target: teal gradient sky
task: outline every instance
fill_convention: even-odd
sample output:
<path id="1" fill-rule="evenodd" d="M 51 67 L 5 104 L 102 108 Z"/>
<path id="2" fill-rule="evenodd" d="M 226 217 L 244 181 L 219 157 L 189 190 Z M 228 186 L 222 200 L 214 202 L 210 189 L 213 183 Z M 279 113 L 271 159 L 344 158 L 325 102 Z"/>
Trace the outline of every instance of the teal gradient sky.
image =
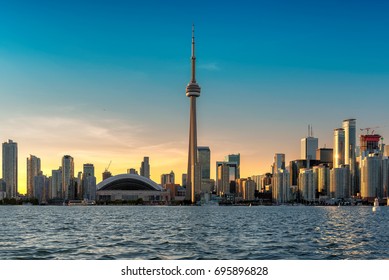
<path id="1" fill-rule="evenodd" d="M 211 146 L 212 163 L 230 153 L 241 153 L 242 175 L 248 176 L 269 171 L 275 153 L 286 153 L 287 162 L 300 157 L 300 138 L 306 136 L 308 123 L 312 125 L 320 146 L 332 147 L 332 130 L 340 126 L 345 118 L 357 118 L 357 128 L 374 127 L 384 137 L 389 138 L 389 31 L 389 1 L 294 1 L 82 1 L 0 1 L 0 140 L 14 139 L 19 146 L 20 189 L 24 186 L 25 159 L 30 153 L 42 158 L 43 171 L 51 176 L 51 169 L 59 167 L 63 154 L 70 154 L 75 158 L 76 170 L 81 171 L 83 162 L 95 163 L 98 182 L 101 173 L 112 159 L 112 173 L 123 173 L 130 167 L 138 168 L 144 155 L 150 156 L 152 178 L 158 182 L 161 174 L 174 170 L 178 178 L 185 170 L 187 164 L 189 101 L 185 94 L 185 87 L 190 77 L 190 47 L 192 22 L 196 24 L 197 79 L 203 90 L 198 102 L 198 145 Z"/>

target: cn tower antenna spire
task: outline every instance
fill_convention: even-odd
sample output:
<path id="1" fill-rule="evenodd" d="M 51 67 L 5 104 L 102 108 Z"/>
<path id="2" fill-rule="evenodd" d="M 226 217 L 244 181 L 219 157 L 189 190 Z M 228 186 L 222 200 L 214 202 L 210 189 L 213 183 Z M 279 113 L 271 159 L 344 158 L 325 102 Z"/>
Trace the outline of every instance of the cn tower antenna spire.
<path id="1" fill-rule="evenodd" d="M 195 72 L 195 63 L 196 59 L 195 54 L 195 38 L 194 34 L 195 30 L 194 24 L 192 24 L 192 54 L 191 58 L 192 66 L 192 76 L 191 81 L 192 83 L 196 83 Z"/>

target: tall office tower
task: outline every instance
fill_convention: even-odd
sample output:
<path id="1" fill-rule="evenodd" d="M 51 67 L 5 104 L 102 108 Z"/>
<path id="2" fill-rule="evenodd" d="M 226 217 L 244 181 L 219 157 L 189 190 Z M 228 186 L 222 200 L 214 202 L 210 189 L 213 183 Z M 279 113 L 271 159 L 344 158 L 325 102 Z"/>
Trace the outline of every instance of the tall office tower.
<path id="1" fill-rule="evenodd" d="M 62 195 L 63 199 L 67 200 L 76 198 L 75 197 L 74 182 L 74 162 L 73 158 L 69 155 L 65 155 L 62 159 L 62 191 Z"/>
<path id="2" fill-rule="evenodd" d="M 33 188 L 34 176 L 36 176 L 40 173 L 41 169 L 41 162 L 40 158 L 37 157 L 31 154 L 29 158 L 27 158 L 27 196 L 30 198 L 34 197 L 33 192 Z"/>
<path id="3" fill-rule="evenodd" d="M 18 194 L 18 154 L 17 143 L 10 140 L 8 142 L 4 142 L 2 146 L 2 167 L 3 179 L 6 184 L 6 194 L 7 198 L 16 198 Z"/>
<path id="4" fill-rule="evenodd" d="M 237 180 L 238 179 L 240 178 L 240 153 L 236 154 L 231 154 L 225 157 L 225 162 L 235 162 L 236 164 L 236 172 L 235 176 Z"/>
<path id="5" fill-rule="evenodd" d="M 58 167 L 60 168 L 57 170 L 52 170 L 51 183 L 51 187 L 50 185 L 51 191 L 51 197 L 49 198 L 53 199 L 57 198 L 64 199 L 63 194 L 62 189 L 63 191 L 62 184 L 62 167 Z"/>
<path id="6" fill-rule="evenodd" d="M 315 188 L 318 191 L 319 195 L 323 195 L 325 196 L 330 194 L 330 168 L 325 165 L 321 164 L 313 167 Z"/>
<path id="7" fill-rule="evenodd" d="M 334 139 L 333 158 L 333 167 L 336 168 L 340 167 L 340 166 L 345 164 L 345 132 L 343 128 L 336 128 L 338 129 L 334 129 Z"/>
<path id="8" fill-rule="evenodd" d="M 351 195 L 356 195 L 359 191 L 359 187 L 356 183 L 357 181 L 356 174 L 356 147 L 356 119 L 347 119 L 343 121 L 343 127 L 345 134 L 345 165 L 348 165 L 350 170 L 350 187 Z"/>
<path id="9" fill-rule="evenodd" d="M 331 168 L 333 167 L 333 149 L 331 148 L 320 148 L 316 150 L 316 159 L 320 161 L 322 165 L 323 163 Z"/>
<path id="10" fill-rule="evenodd" d="M 195 53 L 195 48 L 194 25 L 192 28 L 192 44 L 191 67 L 191 79 L 189 83 L 186 88 L 186 96 L 190 98 L 190 119 L 189 140 L 188 163 L 187 182 L 186 195 L 186 199 L 192 201 L 190 202 L 195 203 L 196 199 L 196 194 L 200 192 L 200 182 L 195 181 L 200 175 L 195 173 L 198 171 L 197 164 L 198 166 L 197 157 L 197 129 L 196 106 L 196 100 L 200 95 L 201 90 L 200 86 L 196 83 L 195 68 L 195 64 L 196 60 Z"/>
<path id="11" fill-rule="evenodd" d="M 315 200 L 315 192 L 313 178 L 313 170 L 311 169 L 305 168 L 300 170 L 298 183 L 300 195 L 300 198 L 306 201 L 311 202 Z"/>
<path id="12" fill-rule="evenodd" d="M 275 173 L 273 174 L 272 181 L 271 186 L 272 184 L 272 196 L 273 202 L 278 203 L 285 203 L 289 201 L 290 199 L 290 175 L 288 171 L 284 169 L 280 169 Z"/>
<path id="13" fill-rule="evenodd" d="M 169 172 L 171 173 L 166 174 L 162 174 L 161 177 L 161 186 L 163 187 L 167 184 L 175 184 L 175 175 L 173 171 Z"/>
<path id="14" fill-rule="evenodd" d="M 280 170 L 285 170 L 285 154 L 277 153 L 274 157 L 273 170 L 273 174 L 277 173 Z"/>
<path id="15" fill-rule="evenodd" d="M 298 185 L 298 181 L 299 173 L 301 168 L 306 168 L 310 167 L 311 168 L 320 164 L 321 162 L 318 160 L 293 160 L 295 161 L 290 161 L 289 165 L 290 179 L 290 185 L 292 186 L 296 186 Z"/>
<path id="16" fill-rule="evenodd" d="M 230 180 L 230 166 L 225 162 L 221 162 L 217 167 L 217 194 L 221 196 L 225 194 L 230 194 L 231 192 L 230 187 L 231 189 Z"/>
<path id="17" fill-rule="evenodd" d="M 381 152 L 379 141 L 381 140 L 381 136 L 377 134 L 372 134 L 374 135 L 361 135 L 360 138 L 360 153 L 362 157 L 363 158 L 369 155 L 370 153 Z"/>
<path id="18" fill-rule="evenodd" d="M 187 174 L 182 174 L 182 187 L 186 187 L 187 185 Z"/>
<path id="19" fill-rule="evenodd" d="M 200 164 L 201 172 L 201 179 L 210 180 L 210 151 L 209 147 L 199 147 L 201 146 L 197 147 L 197 155 L 198 159 L 197 159 L 199 166 Z"/>
<path id="20" fill-rule="evenodd" d="M 345 199 L 350 198 L 350 187 L 349 189 L 350 172 L 349 168 L 346 164 L 336 168 L 331 169 L 330 172 L 330 196 L 331 198 L 340 199 Z"/>
<path id="21" fill-rule="evenodd" d="M 312 127 L 308 126 L 308 136 L 304 138 L 301 139 L 301 159 L 317 160 L 316 159 L 316 151 L 318 148 L 318 138 L 313 137 Z"/>
<path id="22" fill-rule="evenodd" d="M 140 171 L 140 176 L 146 177 L 146 178 L 150 179 L 150 170 L 149 157 L 144 157 L 144 159 L 141 164 Z"/>
<path id="23" fill-rule="evenodd" d="M 236 191 L 236 180 L 240 178 L 235 177 L 237 173 L 238 163 L 236 162 L 216 162 L 216 178 L 217 178 L 216 182 L 216 186 L 217 190 L 220 189 L 225 189 L 225 187 L 219 187 L 218 185 L 220 181 L 220 179 L 224 179 L 225 174 L 227 173 L 223 173 L 223 176 L 218 175 L 220 171 L 223 171 L 227 169 L 222 168 L 218 168 L 223 165 L 224 167 L 225 165 L 228 170 L 228 179 L 229 185 L 230 185 L 228 189 L 230 191 L 227 193 L 235 193 Z"/>
<path id="24" fill-rule="evenodd" d="M 373 200 L 376 196 L 382 198 L 384 192 L 382 180 L 382 172 L 381 168 L 382 162 L 382 157 L 378 154 L 369 154 L 368 156 L 361 160 L 361 194 L 362 198 Z"/>

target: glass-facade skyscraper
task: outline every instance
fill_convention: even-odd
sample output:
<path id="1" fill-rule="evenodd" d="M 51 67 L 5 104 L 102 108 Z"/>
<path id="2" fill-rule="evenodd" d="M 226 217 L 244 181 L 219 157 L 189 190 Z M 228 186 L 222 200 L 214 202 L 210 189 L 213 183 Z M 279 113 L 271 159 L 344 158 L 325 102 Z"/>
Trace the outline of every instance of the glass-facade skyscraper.
<path id="1" fill-rule="evenodd" d="M 210 180 L 210 151 L 209 147 L 199 147 L 197 148 L 198 152 L 197 154 L 198 160 L 198 164 L 200 165 L 201 171 L 201 179 L 204 180 Z"/>

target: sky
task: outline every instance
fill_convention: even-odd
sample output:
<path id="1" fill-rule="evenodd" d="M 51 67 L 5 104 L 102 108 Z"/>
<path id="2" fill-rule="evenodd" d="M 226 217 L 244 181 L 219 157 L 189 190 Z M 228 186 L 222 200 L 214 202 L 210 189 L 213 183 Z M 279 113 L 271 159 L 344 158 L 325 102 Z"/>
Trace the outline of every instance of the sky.
<path id="1" fill-rule="evenodd" d="M 159 183 L 161 174 L 174 170 L 179 184 L 187 166 L 189 123 L 189 100 L 185 95 L 185 88 L 190 79 L 191 27 L 195 24 L 197 71 L 197 81 L 202 88 L 201 95 L 197 100 L 198 145 L 211 147 L 211 178 L 215 176 L 215 163 L 231 153 L 241 153 L 241 177 L 269 172 L 275 153 L 285 153 L 287 162 L 300 158 L 300 139 L 307 136 L 309 123 L 313 126 L 314 136 L 319 138 L 319 147 L 333 147 L 333 129 L 341 126 L 344 119 L 357 118 L 357 136 L 363 128 L 374 127 L 376 132 L 389 139 L 389 31 L 389 2 L 383 1 L 171 1 L 4 1 L 0 0 L 0 141 L 11 139 L 18 143 L 19 192 L 26 193 L 26 158 L 31 154 L 41 158 L 43 173 L 49 175 L 60 166 L 63 155 L 70 155 L 74 158 L 76 171 L 82 171 L 82 163 L 95 164 L 97 182 L 101 181 L 101 174 L 111 161 L 110 170 L 114 175 L 124 173 L 129 168 L 139 168 L 144 156 L 150 156 L 151 178 Z"/>

